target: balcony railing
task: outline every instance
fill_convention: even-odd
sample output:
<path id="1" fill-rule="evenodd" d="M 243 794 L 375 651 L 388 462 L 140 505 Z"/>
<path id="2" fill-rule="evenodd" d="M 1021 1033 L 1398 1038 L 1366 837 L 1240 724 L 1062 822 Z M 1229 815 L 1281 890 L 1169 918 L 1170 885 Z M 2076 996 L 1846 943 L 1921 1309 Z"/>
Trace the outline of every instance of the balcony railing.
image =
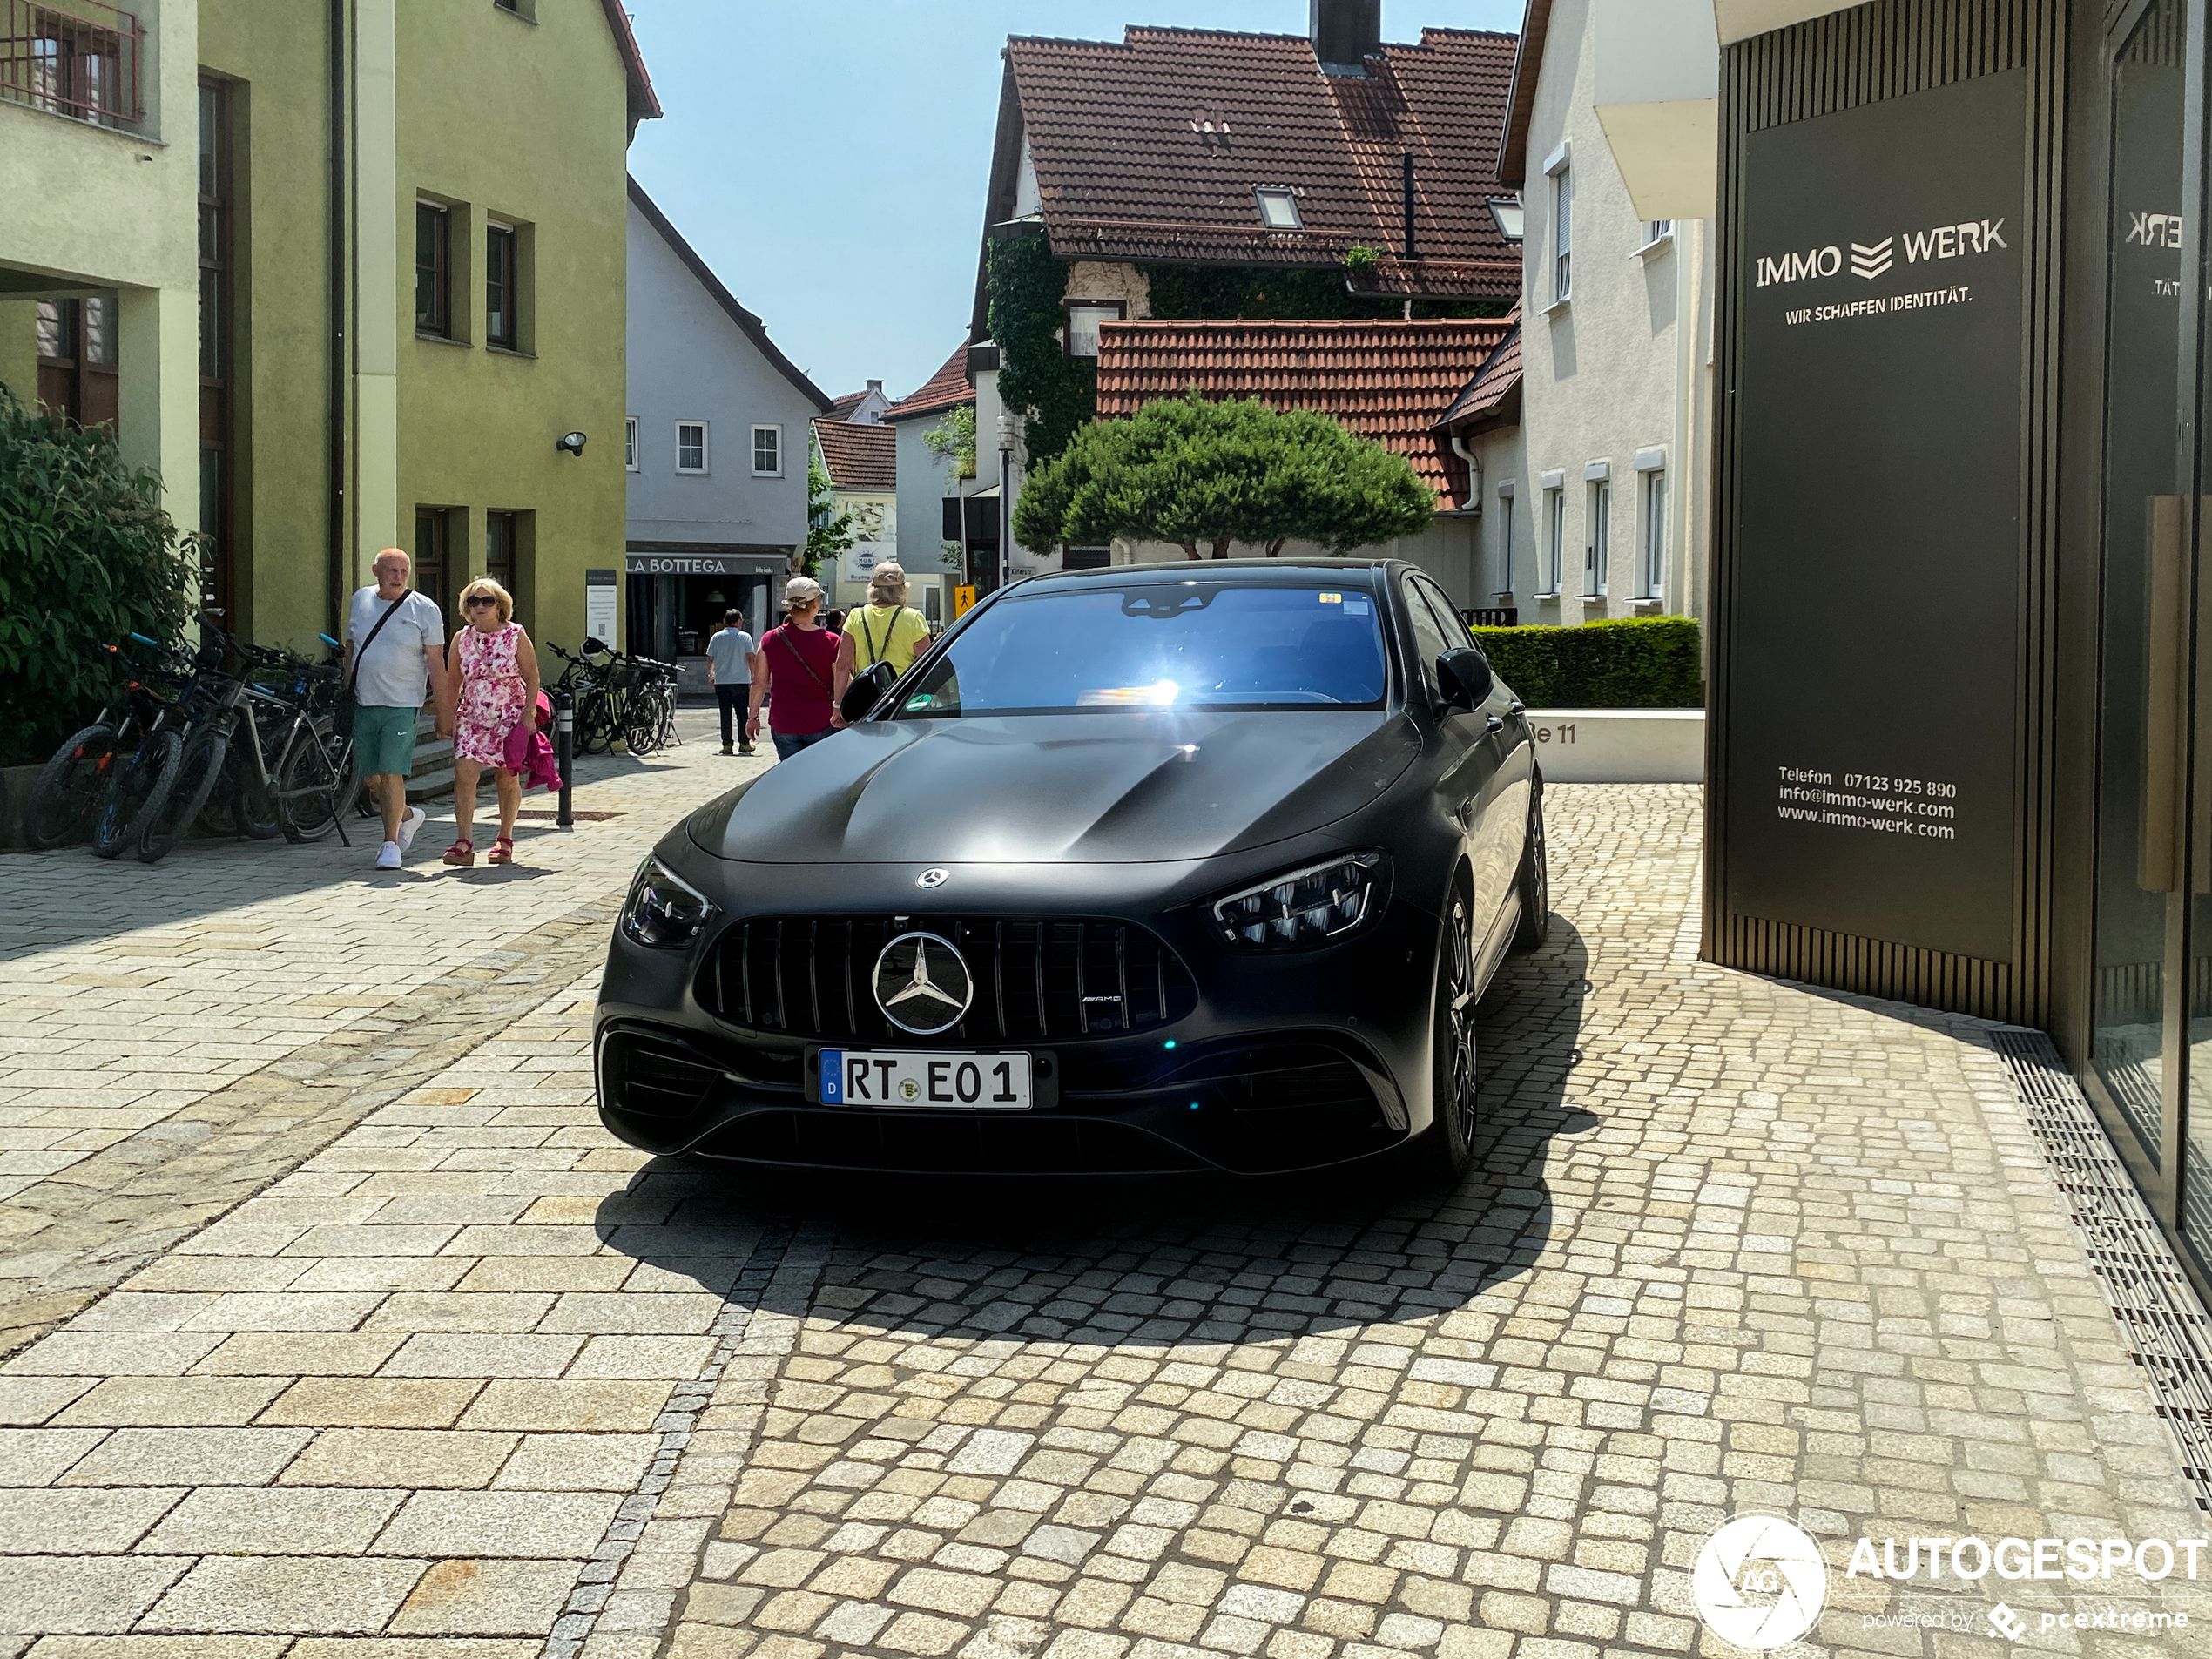
<path id="1" fill-rule="evenodd" d="M 139 79 L 142 28 L 134 15 L 98 0 L 69 0 L 66 10 L 20 0 L 0 0 L 0 98 L 109 127 L 135 127 L 143 118 Z"/>
<path id="2" fill-rule="evenodd" d="M 1518 625 L 1516 607 L 1501 608 L 1462 608 L 1460 615 L 1469 627 L 1513 627 Z"/>

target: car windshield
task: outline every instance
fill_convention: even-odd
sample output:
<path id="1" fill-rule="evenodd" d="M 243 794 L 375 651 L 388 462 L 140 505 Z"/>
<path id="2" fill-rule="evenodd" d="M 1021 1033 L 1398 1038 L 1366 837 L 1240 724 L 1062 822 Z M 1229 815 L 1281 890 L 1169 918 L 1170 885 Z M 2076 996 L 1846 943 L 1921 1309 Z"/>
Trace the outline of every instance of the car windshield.
<path id="1" fill-rule="evenodd" d="M 1076 711 L 1312 707 L 1375 708 L 1386 694 L 1385 658 L 1375 598 L 1359 586 L 1152 578 L 1108 588 L 1044 585 L 1008 595 L 951 640 L 900 703 L 894 718 L 921 718 Z"/>

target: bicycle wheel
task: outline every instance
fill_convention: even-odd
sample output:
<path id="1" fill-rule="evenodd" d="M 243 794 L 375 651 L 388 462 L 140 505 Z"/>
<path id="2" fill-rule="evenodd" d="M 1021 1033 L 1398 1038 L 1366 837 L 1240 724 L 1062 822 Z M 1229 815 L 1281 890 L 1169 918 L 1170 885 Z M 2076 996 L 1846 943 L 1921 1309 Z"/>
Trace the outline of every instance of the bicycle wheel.
<path id="1" fill-rule="evenodd" d="M 151 864 L 165 857 L 198 818 L 219 779 L 229 751 L 229 738 L 220 732 L 204 732 L 196 736 L 168 777 L 169 786 L 163 798 L 148 802 L 136 850 L 140 861 Z"/>
<path id="2" fill-rule="evenodd" d="M 626 712 L 624 739 L 630 752 L 634 756 L 647 756 L 656 752 L 662 744 L 659 713 L 657 705 L 648 698 L 633 698 Z"/>
<path id="3" fill-rule="evenodd" d="M 216 792 L 228 794 L 233 804 L 233 814 L 238 831 L 250 840 L 265 840 L 275 838 L 282 829 L 277 803 L 272 792 L 264 790 L 253 774 L 252 760 L 234 746 L 230 751 Z M 283 736 L 282 731 L 260 732 L 265 757 L 269 752 L 269 744 Z"/>
<path id="4" fill-rule="evenodd" d="M 278 765 L 277 800 L 284 836 L 295 844 L 321 840 L 335 829 L 350 800 L 354 780 L 338 771 L 330 744 L 322 734 L 305 733 L 296 737 Z"/>
<path id="5" fill-rule="evenodd" d="M 122 766 L 111 769 L 92 821 L 91 848 L 96 856 L 112 860 L 134 843 L 136 827 L 147 807 L 166 796 L 182 757 L 182 737 L 172 730 L 153 733 Z"/>
<path id="6" fill-rule="evenodd" d="M 118 731 L 111 725 L 95 723 L 68 738 L 47 762 L 33 785 L 25 805 L 24 821 L 25 840 L 30 847 L 41 851 L 58 846 L 84 833 L 109 774 L 122 760 L 117 752 Z"/>

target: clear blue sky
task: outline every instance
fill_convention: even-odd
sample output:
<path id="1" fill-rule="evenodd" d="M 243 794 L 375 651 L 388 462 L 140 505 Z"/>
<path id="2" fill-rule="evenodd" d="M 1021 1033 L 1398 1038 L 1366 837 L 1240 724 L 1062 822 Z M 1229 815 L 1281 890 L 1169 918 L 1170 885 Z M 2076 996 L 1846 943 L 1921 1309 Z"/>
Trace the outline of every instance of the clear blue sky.
<path id="1" fill-rule="evenodd" d="M 667 117 L 642 125 L 631 152 L 631 170 L 742 302 L 762 316 L 777 344 L 833 396 L 880 377 L 894 397 L 913 390 L 961 341 L 968 317 L 1001 74 L 1000 50 L 1009 33 L 1118 39 L 1126 23 L 1303 34 L 1308 0 L 627 0 Z M 1523 0 L 1384 0 L 1385 37 L 1413 41 L 1424 26 L 1517 30 Z"/>

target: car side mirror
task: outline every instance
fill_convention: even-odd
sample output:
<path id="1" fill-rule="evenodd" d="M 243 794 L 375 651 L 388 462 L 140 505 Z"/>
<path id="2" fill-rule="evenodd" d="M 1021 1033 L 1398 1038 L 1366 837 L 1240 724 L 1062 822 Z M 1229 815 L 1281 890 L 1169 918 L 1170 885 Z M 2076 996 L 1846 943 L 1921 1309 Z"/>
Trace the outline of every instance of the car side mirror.
<path id="1" fill-rule="evenodd" d="M 1492 668 L 1480 650 L 1469 647 L 1447 651 L 1438 657 L 1435 665 L 1444 701 L 1449 705 L 1473 711 L 1487 703 L 1496 683 Z"/>
<path id="2" fill-rule="evenodd" d="M 840 702 L 840 714 L 848 726 L 863 719 L 891 687 L 897 677 L 887 663 L 880 662 L 853 675 Z"/>

